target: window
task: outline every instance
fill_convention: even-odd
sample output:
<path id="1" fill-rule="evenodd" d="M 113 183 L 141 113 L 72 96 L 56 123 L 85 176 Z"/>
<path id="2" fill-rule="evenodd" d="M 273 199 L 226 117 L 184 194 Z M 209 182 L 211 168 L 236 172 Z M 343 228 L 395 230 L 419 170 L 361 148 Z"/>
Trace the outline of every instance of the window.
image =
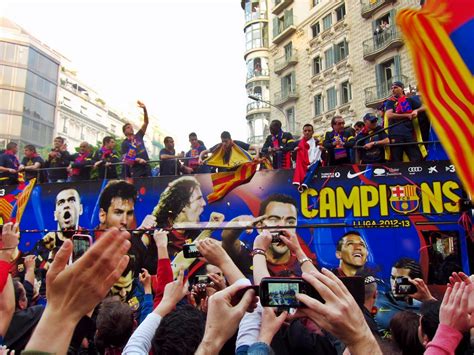
<path id="1" fill-rule="evenodd" d="M 273 20 L 273 37 L 275 38 L 285 30 L 294 24 L 293 21 L 293 9 L 289 9 L 284 11 L 284 15 L 281 17 L 274 17 Z"/>
<path id="2" fill-rule="evenodd" d="M 314 96 L 314 106 L 315 116 L 317 116 L 323 113 L 324 108 L 323 107 L 323 101 L 322 94 L 318 94 Z"/>
<path id="3" fill-rule="evenodd" d="M 281 90 L 283 94 L 284 97 L 288 96 L 289 94 L 294 93 L 295 89 L 295 73 L 293 72 L 280 79 L 282 80 L 281 81 Z"/>
<path id="4" fill-rule="evenodd" d="M 331 27 L 332 23 L 332 15 L 331 13 L 327 15 L 323 18 L 323 31 L 325 31 Z"/>
<path id="5" fill-rule="evenodd" d="M 341 84 L 341 104 L 342 104 L 348 103 L 352 99 L 351 90 L 351 83 L 350 85 L 349 81 L 346 81 Z"/>
<path id="6" fill-rule="evenodd" d="M 319 74 L 321 72 L 322 68 L 321 58 L 322 57 L 318 56 L 314 58 L 313 59 L 313 75 Z"/>
<path id="7" fill-rule="evenodd" d="M 334 53 L 333 48 L 330 48 L 324 52 L 325 58 L 325 69 L 327 69 L 333 66 L 334 64 Z"/>
<path id="8" fill-rule="evenodd" d="M 348 55 L 348 45 L 346 40 L 344 38 L 344 41 L 339 43 L 334 46 L 334 62 L 337 63 L 340 61 L 345 59 Z"/>
<path id="9" fill-rule="evenodd" d="M 289 61 L 291 59 L 292 53 L 292 42 L 289 42 L 288 44 L 284 46 L 285 58 L 286 61 Z"/>
<path id="10" fill-rule="evenodd" d="M 345 4 L 343 4 L 335 10 L 336 14 L 336 18 L 337 22 L 341 21 L 345 16 L 346 15 Z"/>
<path id="11" fill-rule="evenodd" d="M 312 36 L 313 38 L 319 35 L 320 31 L 320 23 L 318 22 L 314 24 L 311 27 L 312 32 Z"/>
<path id="12" fill-rule="evenodd" d="M 327 100 L 328 110 L 332 110 L 336 108 L 337 104 L 337 100 L 336 91 L 335 87 L 333 87 L 327 90 Z"/>
<path id="13" fill-rule="evenodd" d="M 291 132 L 295 132 L 296 128 L 295 119 L 295 112 L 294 107 L 292 107 L 286 110 L 287 124 L 287 130 Z"/>
<path id="14" fill-rule="evenodd" d="M 313 5 L 310 7 L 313 7 L 321 3 L 321 0 L 312 0 L 311 4 Z"/>
<path id="15" fill-rule="evenodd" d="M 246 51 L 254 48 L 266 47 L 268 45 L 267 41 L 266 28 L 266 24 L 260 23 L 255 23 L 245 29 L 246 45 Z"/>
<path id="16" fill-rule="evenodd" d="M 400 57 L 398 55 L 380 64 L 376 65 L 376 75 L 377 91 L 377 95 L 380 97 L 389 95 L 392 83 L 397 80 L 402 81 L 401 72 Z"/>

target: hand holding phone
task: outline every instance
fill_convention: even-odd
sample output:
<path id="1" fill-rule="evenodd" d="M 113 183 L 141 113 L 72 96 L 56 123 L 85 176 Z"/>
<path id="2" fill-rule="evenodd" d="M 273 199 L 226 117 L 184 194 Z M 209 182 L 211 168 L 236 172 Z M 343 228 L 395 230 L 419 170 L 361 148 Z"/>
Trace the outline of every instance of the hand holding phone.
<path id="1" fill-rule="evenodd" d="M 395 282 L 395 294 L 398 295 L 404 295 L 402 296 L 413 294 L 417 292 L 417 287 L 413 284 L 411 283 L 407 277 L 396 277 Z"/>
<path id="2" fill-rule="evenodd" d="M 183 254 L 184 258 L 195 258 L 200 257 L 202 256 L 198 249 L 197 248 L 196 244 L 192 243 L 194 244 L 184 244 L 183 247 Z"/>
<path id="3" fill-rule="evenodd" d="M 72 239 L 73 245 L 73 251 L 70 258 L 69 264 L 73 263 L 81 257 L 92 245 L 92 238 L 90 235 L 82 234 L 74 234 L 71 239 Z"/>

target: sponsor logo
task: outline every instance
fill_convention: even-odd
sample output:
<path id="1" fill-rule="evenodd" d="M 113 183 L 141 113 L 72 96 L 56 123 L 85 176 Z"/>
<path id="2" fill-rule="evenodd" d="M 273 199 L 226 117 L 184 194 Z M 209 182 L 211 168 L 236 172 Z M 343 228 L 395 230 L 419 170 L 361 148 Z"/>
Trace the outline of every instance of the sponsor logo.
<path id="1" fill-rule="evenodd" d="M 423 168 L 419 166 L 411 166 L 413 167 L 408 167 L 408 171 L 410 175 L 413 175 L 417 173 L 422 172 Z"/>
<path id="2" fill-rule="evenodd" d="M 455 167 L 452 163 L 451 165 L 445 167 L 445 171 L 448 172 L 455 173 L 456 171 Z"/>
<path id="3" fill-rule="evenodd" d="M 347 174 L 347 178 L 351 179 L 363 174 L 368 171 L 370 171 L 370 169 L 366 169 L 366 170 L 359 172 L 354 173 L 354 174 L 349 171 Z"/>
<path id="4" fill-rule="evenodd" d="M 428 173 L 430 174 L 434 173 L 438 173 L 437 166 L 432 166 L 428 168 Z"/>
<path id="5" fill-rule="evenodd" d="M 326 172 L 328 173 L 322 172 L 321 174 L 321 178 L 325 179 L 330 178 L 339 178 L 341 174 L 339 173 L 341 172 Z"/>
<path id="6" fill-rule="evenodd" d="M 420 199 L 417 193 L 417 189 L 416 185 L 397 185 L 389 187 L 391 191 L 390 204 L 393 210 L 399 213 L 405 214 L 410 213 L 418 209 L 419 205 Z"/>
<path id="7" fill-rule="evenodd" d="M 374 175 L 377 177 L 388 176 L 397 176 L 402 175 L 399 168 L 376 168 L 374 171 Z"/>

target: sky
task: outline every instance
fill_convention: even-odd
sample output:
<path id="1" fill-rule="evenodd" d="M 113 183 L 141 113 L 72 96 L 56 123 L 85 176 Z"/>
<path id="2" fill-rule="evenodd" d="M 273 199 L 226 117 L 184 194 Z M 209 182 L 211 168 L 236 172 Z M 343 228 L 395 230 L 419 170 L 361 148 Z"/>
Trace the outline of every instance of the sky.
<path id="1" fill-rule="evenodd" d="M 125 112 L 140 113 L 134 102 L 140 98 L 147 106 L 149 113 L 157 117 L 160 125 L 174 137 L 177 150 L 187 150 L 189 145 L 187 135 L 194 130 L 208 147 L 220 141 L 220 131 L 229 130 L 234 139 L 247 140 L 245 113 L 247 100 L 245 88 L 244 35 L 244 13 L 240 5 L 240 0 L 173 0 L 123 1 L 117 0 L 48 1 L 0 0 L 0 15 L 11 19 L 41 41 L 69 59 L 78 73 L 78 78 L 93 89 L 111 105 Z"/>

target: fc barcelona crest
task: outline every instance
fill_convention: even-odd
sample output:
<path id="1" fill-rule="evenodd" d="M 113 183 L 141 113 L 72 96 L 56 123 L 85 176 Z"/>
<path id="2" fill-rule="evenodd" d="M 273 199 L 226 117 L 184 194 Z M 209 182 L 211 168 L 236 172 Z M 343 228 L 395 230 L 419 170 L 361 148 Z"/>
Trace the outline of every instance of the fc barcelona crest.
<path id="1" fill-rule="evenodd" d="M 419 205 L 419 197 L 416 190 L 418 186 L 414 185 L 408 185 L 400 186 L 402 185 L 391 186 L 391 191 L 390 204 L 393 210 L 399 213 L 406 214 L 410 213 L 418 209 Z"/>

